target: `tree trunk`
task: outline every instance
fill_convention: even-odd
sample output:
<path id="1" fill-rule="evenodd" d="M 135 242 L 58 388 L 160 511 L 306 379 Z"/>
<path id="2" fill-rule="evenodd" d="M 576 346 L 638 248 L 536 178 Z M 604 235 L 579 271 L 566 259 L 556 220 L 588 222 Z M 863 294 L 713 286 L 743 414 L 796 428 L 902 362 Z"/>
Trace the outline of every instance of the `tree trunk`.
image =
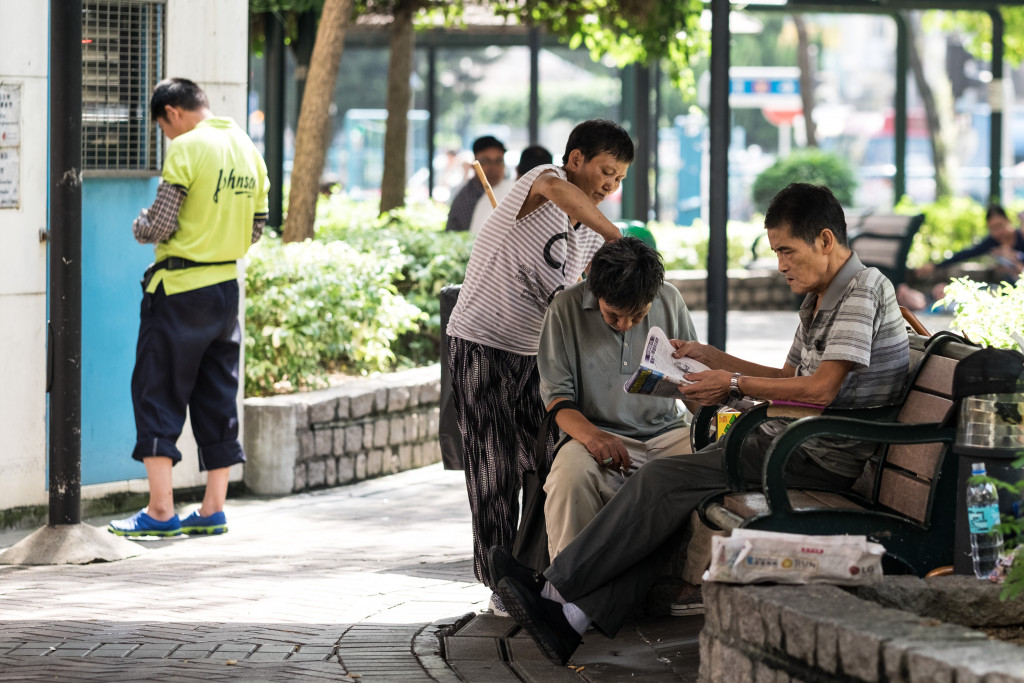
<path id="1" fill-rule="evenodd" d="M 952 195 L 951 168 L 949 152 L 946 135 L 952 130 L 953 124 L 951 87 L 947 78 L 944 84 L 940 83 L 932 84 L 926 77 L 922 53 L 923 46 L 921 42 L 921 12 L 911 11 L 904 14 L 908 35 L 908 53 L 911 70 L 924 107 L 928 129 L 929 140 L 933 154 L 935 189 L 936 199 Z M 943 84 L 948 97 L 942 97 Z"/>
<path id="2" fill-rule="evenodd" d="M 814 74 L 810 56 L 810 45 L 806 25 L 802 15 L 795 13 L 792 17 L 798 34 L 798 60 L 800 71 L 800 87 L 807 146 L 812 147 L 818 147 L 816 131 L 813 115 L 815 101 L 814 96 Z"/>
<path id="3" fill-rule="evenodd" d="M 283 236 L 285 242 L 301 241 L 313 237 L 316 208 L 321 175 L 331 132 L 330 110 L 351 9 L 351 0 L 325 0 L 311 60 L 296 132 L 294 165 L 292 170 L 288 209 Z"/>
<path id="4" fill-rule="evenodd" d="M 406 165 L 408 132 L 408 117 L 411 106 L 412 94 L 410 82 L 412 73 L 415 38 L 413 27 L 413 12 L 409 2 L 394 11 L 390 34 L 390 55 L 386 104 L 387 112 L 380 208 L 382 214 L 404 205 L 407 175 Z"/>

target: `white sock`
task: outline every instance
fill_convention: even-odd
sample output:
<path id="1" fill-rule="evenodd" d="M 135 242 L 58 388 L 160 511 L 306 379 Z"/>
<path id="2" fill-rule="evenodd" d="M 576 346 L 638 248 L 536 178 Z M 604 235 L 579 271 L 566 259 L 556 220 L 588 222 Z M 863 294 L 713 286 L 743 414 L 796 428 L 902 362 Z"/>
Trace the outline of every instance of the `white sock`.
<path id="1" fill-rule="evenodd" d="M 581 635 L 586 632 L 591 622 L 590 618 L 577 606 L 573 602 L 563 604 L 563 614 L 571 626 Z"/>
<path id="2" fill-rule="evenodd" d="M 541 591 L 541 596 L 546 599 L 554 601 L 560 604 L 565 605 L 567 601 L 563 598 L 554 585 L 549 581 L 545 581 L 544 585 Z"/>

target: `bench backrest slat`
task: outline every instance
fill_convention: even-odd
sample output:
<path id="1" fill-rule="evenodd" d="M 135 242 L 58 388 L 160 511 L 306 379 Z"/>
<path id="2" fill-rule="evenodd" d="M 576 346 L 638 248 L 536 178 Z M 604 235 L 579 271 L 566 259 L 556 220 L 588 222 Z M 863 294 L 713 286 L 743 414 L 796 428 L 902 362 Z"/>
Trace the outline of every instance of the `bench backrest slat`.
<path id="1" fill-rule="evenodd" d="M 916 216 L 892 214 L 871 214 L 863 218 L 853 226 L 853 234 L 870 233 L 897 236 L 903 236 L 914 223 Z"/>
<path id="2" fill-rule="evenodd" d="M 913 423 L 944 422 L 953 406 L 953 401 L 946 397 L 923 392 L 917 389 L 913 389 L 909 393 L 900 411 L 897 421 L 901 423 Z"/>
<path id="3" fill-rule="evenodd" d="M 886 462 L 887 466 L 895 466 L 907 471 L 922 479 L 931 480 L 936 476 L 942 455 L 945 447 L 940 443 L 931 443 L 927 444 L 892 444 L 887 451 Z"/>
<path id="4" fill-rule="evenodd" d="M 923 523 L 928 523 L 931 512 L 930 496 L 933 482 L 939 474 L 944 458 L 948 456 L 948 445 L 941 443 L 922 444 L 892 444 L 885 448 L 884 454 L 872 473 L 876 476 L 875 502 Z M 924 357 L 918 370 L 912 377 L 912 384 L 905 396 L 896 421 L 902 423 L 945 423 L 957 406 L 952 397 L 953 376 L 957 363 L 977 348 L 939 338 L 940 344 Z"/>
<path id="5" fill-rule="evenodd" d="M 898 244 L 894 244 L 893 240 L 879 237 L 863 236 L 855 242 L 855 250 L 858 256 L 865 265 L 869 263 L 873 266 L 887 266 L 894 269 L 902 255 L 898 248 Z"/>
<path id="6" fill-rule="evenodd" d="M 878 502 L 893 510 L 922 523 L 926 521 L 929 515 L 930 508 L 931 482 L 918 478 L 894 468 L 886 468 L 882 473 L 878 498 Z"/>
<path id="7" fill-rule="evenodd" d="M 944 396 L 952 396 L 953 371 L 958 361 L 954 359 L 938 355 L 932 355 L 927 358 L 915 381 L 915 387 L 927 391 Z"/>

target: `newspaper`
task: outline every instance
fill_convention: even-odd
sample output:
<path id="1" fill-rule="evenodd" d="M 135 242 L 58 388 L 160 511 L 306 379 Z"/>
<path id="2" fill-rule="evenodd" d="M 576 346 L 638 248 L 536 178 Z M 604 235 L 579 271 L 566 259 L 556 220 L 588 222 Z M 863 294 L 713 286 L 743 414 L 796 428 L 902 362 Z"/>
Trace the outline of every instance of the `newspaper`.
<path id="1" fill-rule="evenodd" d="M 695 359 L 687 357 L 673 358 L 672 354 L 674 350 L 663 330 L 658 327 L 652 327 L 646 339 L 644 353 L 639 367 L 624 385 L 625 393 L 642 394 L 661 397 L 682 398 L 678 391 L 678 386 L 692 383 L 684 379 L 684 375 L 711 369 Z"/>
<path id="2" fill-rule="evenodd" d="M 736 528 L 729 537 L 716 536 L 712 538 L 712 557 L 710 567 L 703 577 L 705 581 L 746 584 L 751 583 L 770 582 L 790 584 L 826 583 L 844 585 L 866 585 L 882 581 L 881 561 L 886 549 L 880 544 L 868 541 L 865 536 L 849 535 L 817 536 Z"/>

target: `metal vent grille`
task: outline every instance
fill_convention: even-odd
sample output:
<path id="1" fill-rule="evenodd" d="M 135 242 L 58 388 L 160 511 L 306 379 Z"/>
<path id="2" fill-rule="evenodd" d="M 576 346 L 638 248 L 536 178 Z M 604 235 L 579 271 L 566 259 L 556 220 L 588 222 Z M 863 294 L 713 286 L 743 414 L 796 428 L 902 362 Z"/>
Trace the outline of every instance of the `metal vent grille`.
<path id="1" fill-rule="evenodd" d="M 82 137 L 83 169 L 93 175 L 123 175 L 127 172 L 158 172 L 162 162 L 161 134 L 150 117 L 148 103 L 150 92 L 163 73 L 165 7 L 163 0 L 115 0 L 106 2 L 83 1 L 83 104 Z"/>

